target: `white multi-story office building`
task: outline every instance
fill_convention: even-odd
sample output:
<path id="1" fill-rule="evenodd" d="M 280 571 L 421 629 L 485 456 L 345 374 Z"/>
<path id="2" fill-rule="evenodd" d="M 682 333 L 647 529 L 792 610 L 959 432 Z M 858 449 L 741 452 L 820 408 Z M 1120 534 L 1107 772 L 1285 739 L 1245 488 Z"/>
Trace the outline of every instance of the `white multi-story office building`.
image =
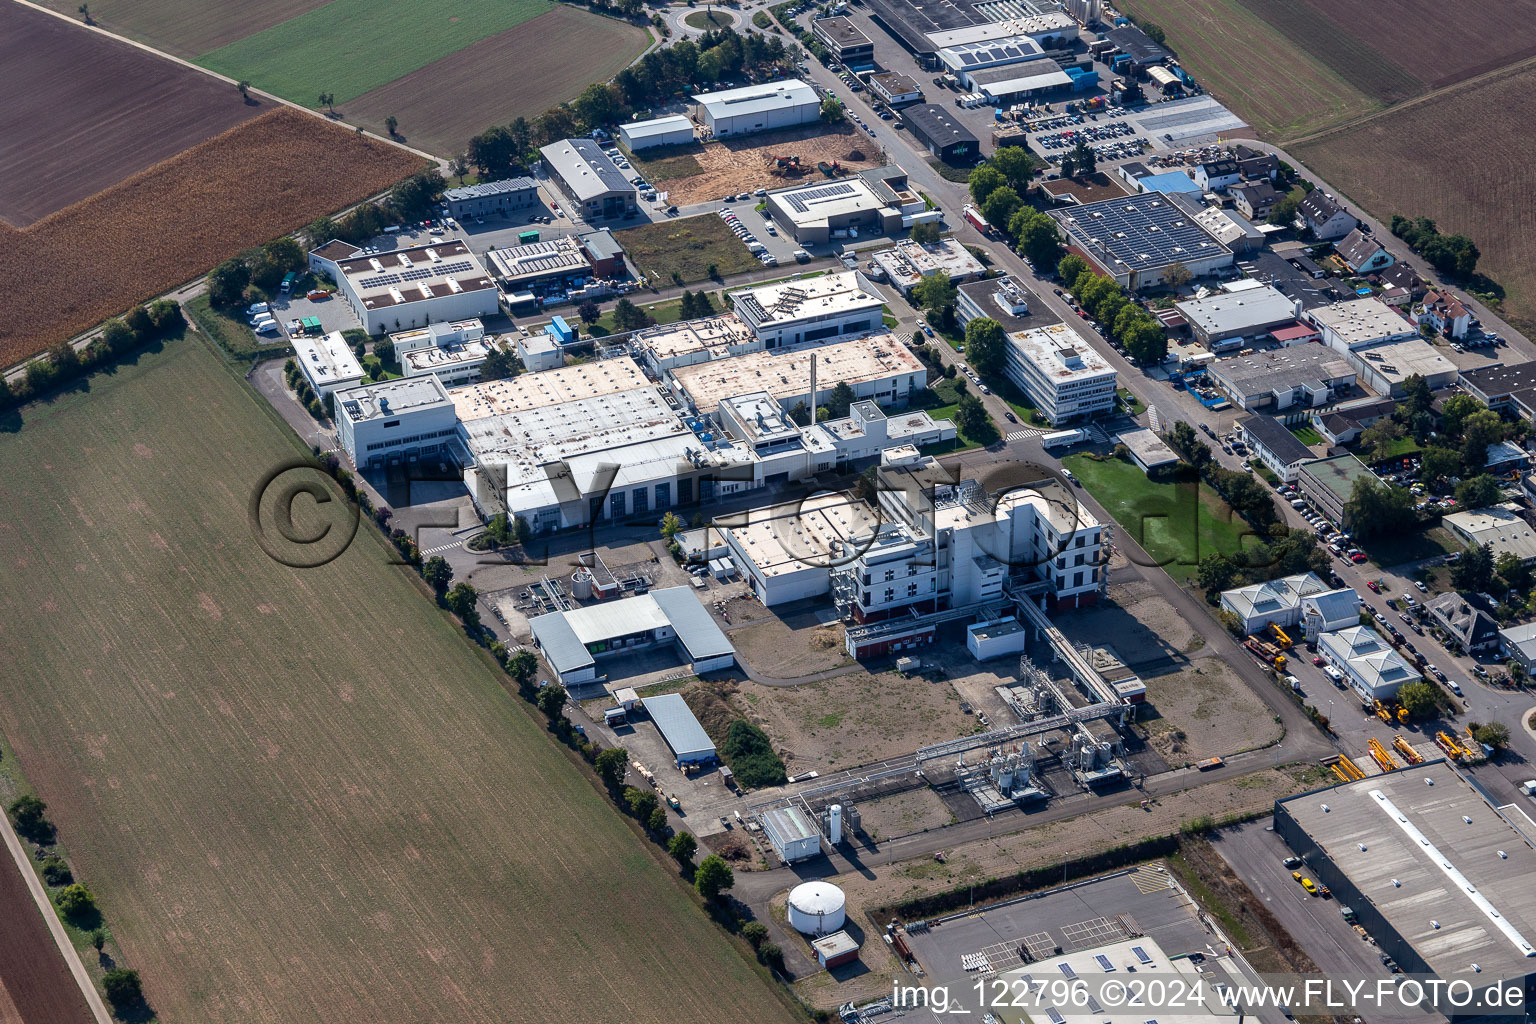
<path id="1" fill-rule="evenodd" d="M 1114 368 L 1082 337 L 1066 324 L 1059 323 L 1009 335 L 1006 343 L 1004 370 L 1009 379 L 1027 395 L 1041 413 L 1054 425 L 1090 418 L 1113 410 L 1117 377 Z"/>
<path id="2" fill-rule="evenodd" d="M 448 456 L 457 463 L 458 422 L 453 401 L 441 381 L 433 374 L 374 383 L 335 393 L 335 418 L 339 443 L 360 470 L 428 456 Z"/>
<path id="3" fill-rule="evenodd" d="M 365 373 L 350 345 L 337 330 L 318 337 L 296 334 L 292 339 L 295 360 L 304 376 L 316 393 L 322 396 L 353 387 L 362 382 Z"/>
<path id="4" fill-rule="evenodd" d="M 882 329 L 883 300 L 863 287 L 856 271 L 847 271 L 801 280 L 791 280 L 741 290 L 732 294 L 736 314 L 768 349 L 801 342 L 824 340 L 842 335 L 854 335 Z"/>

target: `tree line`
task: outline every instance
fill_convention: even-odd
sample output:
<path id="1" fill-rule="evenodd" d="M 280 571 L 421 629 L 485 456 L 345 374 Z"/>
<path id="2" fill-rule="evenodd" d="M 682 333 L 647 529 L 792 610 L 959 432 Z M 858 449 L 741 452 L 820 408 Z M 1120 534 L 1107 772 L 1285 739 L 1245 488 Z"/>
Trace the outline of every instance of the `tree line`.
<path id="1" fill-rule="evenodd" d="M 1035 268 L 1053 267 L 1061 257 L 1064 246 L 1055 221 L 1042 211 L 1026 203 L 1024 198 L 1032 190 L 1035 171 L 1042 163 L 1021 146 L 1004 146 L 971 171 L 968 180 L 970 194 L 981 216 L 1007 239 Z"/>
<path id="2" fill-rule="evenodd" d="M 1058 274 L 1071 295 L 1088 314 L 1104 326 L 1109 335 L 1121 344 L 1133 361 L 1143 364 L 1161 362 L 1167 356 L 1167 335 L 1163 326 L 1124 291 L 1112 277 L 1094 272 L 1083 258 L 1069 253 L 1058 263 Z"/>
<path id="3" fill-rule="evenodd" d="M 179 303 L 173 300 L 163 299 L 135 307 L 122 317 L 107 320 L 99 335 L 79 351 L 69 341 L 62 341 L 53 346 L 47 354 L 28 363 L 20 381 L 8 382 L 0 376 L 0 409 L 6 409 L 41 397 L 53 390 L 99 370 L 110 367 L 129 355 L 156 342 L 180 333 L 185 323 Z"/>
<path id="4" fill-rule="evenodd" d="M 1464 279 L 1474 276 L 1480 256 L 1480 250 L 1469 237 L 1459 234 L 1446 235 L 1441 233 L 1433 220 L 1426 217 L 1409 218 L 1394 214 L 1390 222 L 1390 229 L 1393 235 L 1401 239 L 1415 252 L 1422 256 L 1441 274 Z"/>

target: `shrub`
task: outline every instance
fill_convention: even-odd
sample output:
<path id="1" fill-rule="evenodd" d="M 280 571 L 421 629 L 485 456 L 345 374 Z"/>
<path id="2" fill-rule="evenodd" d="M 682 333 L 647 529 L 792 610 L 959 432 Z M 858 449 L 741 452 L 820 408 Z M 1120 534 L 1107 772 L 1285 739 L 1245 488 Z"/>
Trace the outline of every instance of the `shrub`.
<path id="1" fill-rule="evenodd" d="M 45 882 L 50 886 L 57 886 L 66 885 L 73 881 L 72 873 L 66 862 L 57 857 L 49 857 L 41 863 L 41 874 Z"/>
<path id="2" fill-rule="evenodd" d="M 761 922 L 753 921 L 744 925 L 741 930 L 742 937 L 751 944 L 754 950 L 761 948 L 768 936 L 768 929 Z"/>
<path id="3" fill-rule="evenodd" d="M 720 752 L 731 768 L 739 784 L 748 788 L 756 788 L 785 784 L 787 776 L 783 762 L 774 751 L 768 738 L 761 728 L 743 719 L 731 723 Z"/>
<path id="4" fill-rule="evenodd" d="M 65 918 L 78 918 L 88 914 L 95 909 L 94 895 L 81 883 L 72 883 L 61 889 L 56 898 L 58 909 Z"/>
<path id="5" fill-rule="evenodd" d="M 115 968 L 106 972 L 103 978 L 103 990 L 116 1011 L 120 1012 L 138 1005 L 143 999 L 141 980 L 137 971 L 120 968 Z"/>
<path id="6" fill-rule="evenodd" d="M 8 810 L 16 831 L 25 838 L 38 842 L 51 841 L 55 832 L 52 824 L 45 819 L 46 804 L 38 797 L 31 795 L 25 795 L 14 800 Z"/>

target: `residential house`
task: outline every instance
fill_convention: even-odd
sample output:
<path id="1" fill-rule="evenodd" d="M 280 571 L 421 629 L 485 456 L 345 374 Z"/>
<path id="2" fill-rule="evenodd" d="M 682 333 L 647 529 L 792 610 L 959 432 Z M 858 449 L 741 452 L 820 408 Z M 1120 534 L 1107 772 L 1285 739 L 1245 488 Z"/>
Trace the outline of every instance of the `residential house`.
<path id="1" fill-rule="evenodd" d="M 1196 183 L 1205 191 L 1219 191 L 1241 182 L 1241 175 L 1237 162 L 1230 158 L 1220 158 L 1216 160 L 1203 162 L 1195 167 L 1193 176 Z"/>
<path id="2" fill-rule="evenodd" d="M 1445 337 L 1458 338 L 1465 337 L 1469 329 L 1472 315 L 1465 305 L 1453 294 L 1443 291 L 1430 291 L 1425 294 L 1421 303 L 1414 307 L 1414 317 L 1421 326 L 1428 324 Z"/>
<path id="3" fill-rule="evenodd" d="M 1496 621 L 1483 610 L 1458 593 L 1448 592 L 1431 599 L 1425 606 L 1429 617 L 1450 636 L 1454 645 L 1453 653 L 1474 654 L 1493 649 L 1499 643 L 1499 630 Z"/>
<path id="4" fill-rule="evenodd" d="M 1233 158 L 1237 161 L 1239 170 L 1243 178 L 1250 180 L 1263 178 L 1272 181 L 1277 180 L 1279 173 L 1279 159 L 1273 154 L 1260 151 L 1239 143 L 1233 150 Z"/>
<path id="5" fill-rule="evenodd" d="M 1333 445 L 1348 445 L 1357 440 L 1366 428 L 1383 418 L 1391 415 L 1398 403 L 1391 399 L 1363 399 L 1353 403 L 1341 405 L 1325 413 L 1314 412 L 1311 417 L 1311 425 Z"/>
<path id="6" fill-rule="evenodd" d="M 1357 228 L 1359 222 L 1329 195 L 1319 188 L 1315 188 L 1299 203 L 1295 225 L 1299 229 L 1310 231 L 1318 240 L 1331 241 L 1342 239 Z"/>
<path id="7" fill-rule="evenodd" d="M 1266 178 L 1255 181 L 1246 181 L 1229 188 L 1228 192 L 1233 198 L 1235 208 L 1250 220 L 1262 221 L 1268 218 L 1273 208 L 1280 198 L 1280 194 Z"/>
<path id="8" fill-rule="evenodd" d="M 1385 268 L 1395 262 L 1395 258 L 1378 243 L 1374 236 L 1357 227 L 1346 236 L 1336 247 L 1337 253 L 1346 266 L 1356 274 L 1363 275 L 1375 272 Z"/>

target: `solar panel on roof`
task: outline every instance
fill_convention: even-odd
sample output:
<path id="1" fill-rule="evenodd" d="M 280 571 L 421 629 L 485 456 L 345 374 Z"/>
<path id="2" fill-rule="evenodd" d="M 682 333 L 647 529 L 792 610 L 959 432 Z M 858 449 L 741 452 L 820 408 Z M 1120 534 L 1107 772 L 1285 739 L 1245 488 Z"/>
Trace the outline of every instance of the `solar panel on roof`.
<path id="1" fill-rule="evenodd" d="M 1104 971 L 1109 972 L 1114 971 L 1114 965 L 1108 956 L 1103 954 L 1095 954 L 1095 960 Z"/>
<path id="2" fill-rule="evenodd" d="M 1058 967 L 1063 974 L 1069 978 L 1074 978 L 1077 976 L 1075 971 L 1069 963 L 1063 962 L 1058 964 Z"/>
<path id="3" fill-rule="evenodd" d="M 1103 1012 L 1103 1008 L 1091 994 L 1087 996 L 1087 1006 L 1090 1011 L 1097 1014 Z"/>
<path id="4" fill-rule="evenodd" d="M 839 196 L 852 194 L 855 188 L 849 183 L 840 182 L 792 194 L 786 197 L 790 205 L 799 213 L 808 213 L 807 202 L 818 202 Z"/>
<path id="5" fill-rule="evenodd" d="M 1055 1007 L 1051 1007 L 1046 1010 L 1052 1024 L 1065 1024 L 1065 1019 L 1058 1011 Z"/>
<path id="6" fill-rule="evenodd" d="M 1132 946 L 1131 951 L 1138 959 L 1143 964 L 1151 964 L 1153 959 L 1142 946 Z"/>

